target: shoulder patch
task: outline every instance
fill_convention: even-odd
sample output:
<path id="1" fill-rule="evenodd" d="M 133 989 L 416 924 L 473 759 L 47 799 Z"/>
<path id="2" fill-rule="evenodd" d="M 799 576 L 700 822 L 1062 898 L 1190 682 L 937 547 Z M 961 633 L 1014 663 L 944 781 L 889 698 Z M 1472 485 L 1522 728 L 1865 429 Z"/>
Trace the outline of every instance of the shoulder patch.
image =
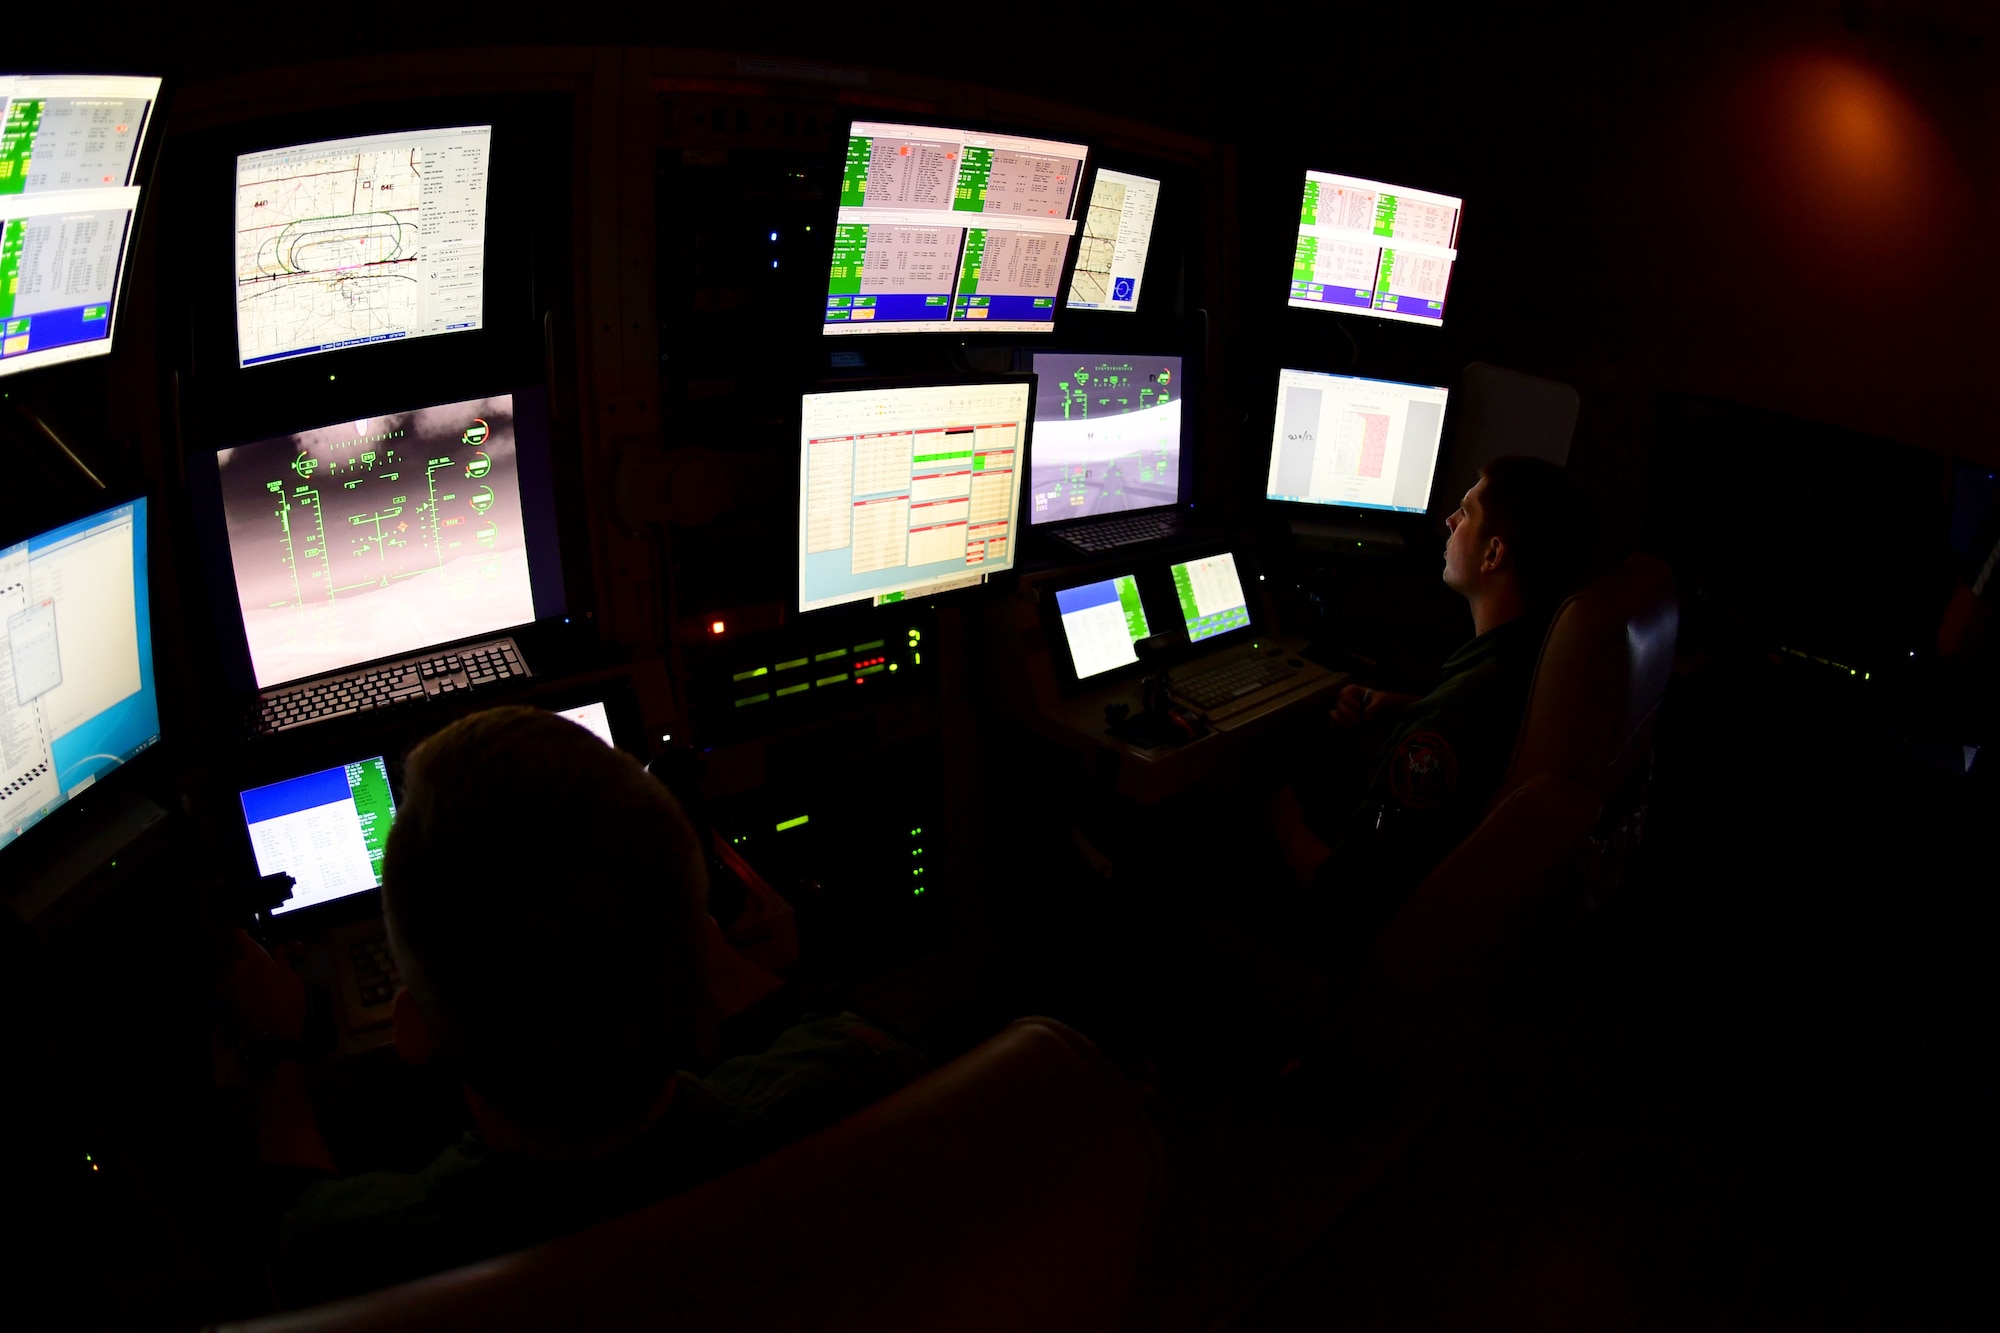
<path id="1" fill-rule="evenodd" d="M 1391 757 L 1389 775 L 1392 794 L 1401 805 L 1414 810 L 1429 810 L 1443 804 L 1455 791 L 1459 774 L 1458 760 L 1450 742 L 1434 731 L 1416 731 L 1405 737 Z"/>

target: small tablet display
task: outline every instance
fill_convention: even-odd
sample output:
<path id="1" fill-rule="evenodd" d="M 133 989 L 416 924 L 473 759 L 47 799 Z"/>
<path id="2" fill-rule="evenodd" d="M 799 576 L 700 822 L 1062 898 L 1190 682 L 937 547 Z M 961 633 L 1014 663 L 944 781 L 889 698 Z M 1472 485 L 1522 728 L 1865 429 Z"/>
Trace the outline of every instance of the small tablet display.
<path id="1" fill-rule="evenodd" d="M 1225 553 L 1172 565 L 1171 574 L 1191 644 L 1251 625 L 1250 615 L 1233 556 Z"/>
<path id="2" fill-rule="evenodd" d="M 259 875 L 287 873 L 296 881 L 290 901 L 272 910 L 273 915 L 313 906 L 379 887 L 385 844 L 395 812 L 385 760 L 380 756 L 242 792 L 240 796 Z"/>
<path id="3" fill-rule="evenodd" d="M 1076 678 L 1085 679 L 1138 661 L 1135 644 L 1151 634 L 1135 578 L 1124 574 L 1111 579 L 1057 591 L 1055 597 Z"/>
<path id="4" fill-rule="evenodd" d="M 605 704 L 601 701 L 584 704 L 573 708 L 555 710 L 557 715 L 580 725 L 614 749 L 616 745 Z"/>

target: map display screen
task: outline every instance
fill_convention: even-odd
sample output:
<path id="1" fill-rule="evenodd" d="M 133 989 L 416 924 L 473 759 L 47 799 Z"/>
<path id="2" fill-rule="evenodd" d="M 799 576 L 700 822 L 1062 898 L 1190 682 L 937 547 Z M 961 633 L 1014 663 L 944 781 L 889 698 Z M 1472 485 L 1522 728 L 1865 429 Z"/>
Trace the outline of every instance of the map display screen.
<path id="1" fill-rule="evenodd" d="M 491 126 L 470 126 L 367 136 L 239 155 L 235 191 L 235 274 L 239 365 L 247 366 L 376 342 L 478 329 L 482 323 L 486 202 Z"/>

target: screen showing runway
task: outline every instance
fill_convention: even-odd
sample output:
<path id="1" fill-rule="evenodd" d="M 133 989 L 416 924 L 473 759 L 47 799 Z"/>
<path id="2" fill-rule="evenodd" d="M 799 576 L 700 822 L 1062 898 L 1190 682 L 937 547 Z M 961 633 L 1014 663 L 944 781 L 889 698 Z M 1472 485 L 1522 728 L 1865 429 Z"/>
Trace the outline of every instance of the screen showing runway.
<path id="1" fill-rule="evenodd" d="M 260 688 L 528 623 L 535 618 L 511 397 L 504 395 L 346 422 L 221 451 L 217 456 L 229 549 L 253 673 Z"/>
<path id="2" fill-rule="evenodd" d="M 1038 383 L 1028 514 L 1031 525 L 1172 505 L 1179 499 L 1182 410 L 1182 359 L 1178 357 L 1037 352 L 1032 359 Z"/>

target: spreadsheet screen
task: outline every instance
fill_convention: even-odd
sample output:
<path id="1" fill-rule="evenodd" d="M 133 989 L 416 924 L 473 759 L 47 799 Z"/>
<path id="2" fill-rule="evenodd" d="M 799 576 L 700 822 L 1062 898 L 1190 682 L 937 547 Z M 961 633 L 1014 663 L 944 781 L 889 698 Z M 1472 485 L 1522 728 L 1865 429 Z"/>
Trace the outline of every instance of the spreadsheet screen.
<path id="1" fill-rule="evenodd" d="M 486 204 L 492 126 L 464 126 L 348 138 L 244 154 L 237 158 L 235 194 L 235 275 L 239 364 L 248 366 L 371 343 L 478 329 L 482 323 Z"/>
<path id="2" fill-rule="evenodd" d="M 1173 565 L 1170 571 L 1190 641 L 1195 642 L 1249 626 L 1252 621 L 1232 554 L 1225 553 Z"/>
<path id="3" fill-rule="evenodd" d="M 936 127 L 857 121 L 850 127 L 822 328 L 829 335 L 881 332 L 1032 332 L 1052 329 L 1061 277 L 1076 230 L 1076 204 L 1087 151 L 1084 145 Z"/>
<path id="4" fill-rule="evenodd" d="M 1426 512 L 1436 471 L 1448 392 L 1440 387 L 1283 369 L 1280 374 L 1267 487 L 1267 499 L 1419 513 Z"/>
<path id="5" fill-rule="evenodd" d="M 1359 178 L 1308 170 L 1303 193 L 1288 302 L 1294 308 L 1328 310 L 1440 327 L 1458 238 L 1462 199 Z"/>
<path id="6" fill-rule="evenodd" d="M 161 82 L 160 78 L 116 76 L 0 76 L 0 376 L 108 353 L 121 300 L 122 280 L 140 193 L 134 174 Z"/>
<path id="7" fill-rule="evenodd" d="M 861 600 L 892 601 L 976 582 L 1012 566 L 1029 409 L 1029 383 L 1016 382 L 887 388 L 808 394 L 803 398 L 799 482 L 799 605 L 805 611 Z"/>

